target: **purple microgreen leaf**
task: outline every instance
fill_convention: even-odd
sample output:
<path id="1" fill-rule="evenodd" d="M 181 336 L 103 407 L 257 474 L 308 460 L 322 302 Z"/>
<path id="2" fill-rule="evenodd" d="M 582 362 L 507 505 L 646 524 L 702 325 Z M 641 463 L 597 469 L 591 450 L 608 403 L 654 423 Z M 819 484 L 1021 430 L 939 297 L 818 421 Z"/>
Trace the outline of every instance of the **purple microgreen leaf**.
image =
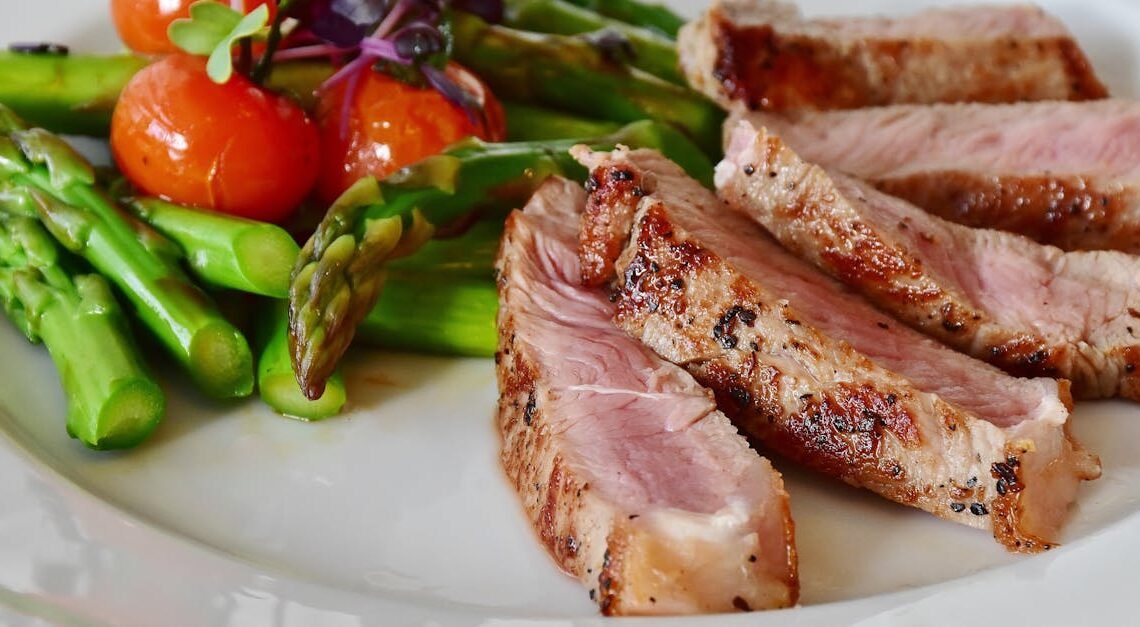
<path id="1" fill-rule="evenodd" d="M 389 2 L 385 0 L 315 0 L 303 4 L 297 17 L 313 35 L 331 44 L 341 47 L 351 47 L 356 45 L 375 28 L 389 11 Z"/>

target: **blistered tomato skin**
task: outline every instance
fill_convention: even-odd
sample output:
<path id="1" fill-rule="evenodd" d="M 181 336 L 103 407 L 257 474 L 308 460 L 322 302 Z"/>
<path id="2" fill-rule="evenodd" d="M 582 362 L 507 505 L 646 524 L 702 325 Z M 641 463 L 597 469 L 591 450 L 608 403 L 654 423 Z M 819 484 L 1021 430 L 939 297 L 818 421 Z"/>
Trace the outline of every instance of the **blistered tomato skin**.
<path id="1" fill-rule="evenodd" d="M 178 54 L 167 56 L 137 73 L 123 90 L 111 122 L 111 148 L 119 169 L 141 191 L 179 203 L 276 223 L 288 217 L 313 188 L 318 172 L 319 149 L 317 127 L 291 100 L 260 88 L 238 74 L 222 86 L 211 81 L 205 73 L 205 59 Z"/>
<path id="2" fill-rule="evenodd" d="M 112 19 L 121 39 L 127 47 L 136 52 L 151 55 L 175 52 L 176 48 L 168 39 L 167 30 L 172 20 L 189 17 L 189 7 L 196 0 L 111 0 L 110 5 Z M 243 0 L 243 8 L 246 13 L 262 4 L 268 4 L 270 11 L 270 20 L 275 14 L 277 1 L 253 0 Z"/>
<path id="3" fill-rule="evenodd" d="M 483 103 L 486 123 L 473 122 L 463 110 L 434 89 L 414 87 L 365 67 L 359 76 L 352 104 L 346 108 L 344 102 L 351 77 L 321 94 L 316 113 L 321 139 L 321 171 L 317 186 L 317 197 L 327 205 L 358 179 L 367 175 L 383 178 L 399 168 L 440 152 L 450 144 L 473 135 L 489 141 L 502 141 L 506 135 L 502 107 L 484 84 L 470 72 L 453 63 L 446 68 L 448 75 Z M 348 114 L 347 124 L 342 120 L 345 110 Z"/>

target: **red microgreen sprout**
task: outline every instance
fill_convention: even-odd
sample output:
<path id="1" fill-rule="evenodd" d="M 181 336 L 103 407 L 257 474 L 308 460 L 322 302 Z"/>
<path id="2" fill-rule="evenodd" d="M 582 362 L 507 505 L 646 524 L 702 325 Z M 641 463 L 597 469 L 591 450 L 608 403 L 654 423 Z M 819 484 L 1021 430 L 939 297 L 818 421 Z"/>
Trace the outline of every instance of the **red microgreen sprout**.
<path id="1" fill-rule="evenodd" d="M 366 67 L 390 74 L 398 79 L 413 84 L 432 87 L 465 111 L 473 122 L 485 124 L 485 115 L 480 102 L 443 71 L 451 54 L 451 37 L 447 17 L 448 9 L 468 10 L 485 18 L 501 21 L 503 8 L 501 0 L 349 0 L 309 0 L 298 5 L 292 14 L 300 23 L 299 39 L 308 41 L 306 45 L 273 52 L 274 61 L 319 57 L 328 58 L 343 64 L 321 87 L 326 90 L 346 81 L 344 102 L 345 114 L 341 116 L 343 132 L 347 132 L 347 111 L 354 99 L 358 81 Z"/>

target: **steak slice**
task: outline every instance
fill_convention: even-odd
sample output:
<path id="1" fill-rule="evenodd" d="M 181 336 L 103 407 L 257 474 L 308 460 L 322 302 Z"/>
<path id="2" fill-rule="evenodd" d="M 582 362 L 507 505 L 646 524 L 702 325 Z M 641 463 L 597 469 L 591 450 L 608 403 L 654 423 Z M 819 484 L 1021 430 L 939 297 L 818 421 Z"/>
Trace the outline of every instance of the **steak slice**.
<path id="1" fill-rule="evenodd" d="M 594 190 L 587 203 L 611 204 L 615 198 L 632 198 L 609 188 L 641 187 L 631 238 L 617 265 L 620 288 L 616 322 L 667 360 L 682 365 L 716 394 L 719 408 L 766 447 L 825 474 L 953 521 L 989 530 L 1010 550 L 1032 552 L 1052 547 L 1081 480 L 1099 476 L 1099 462 L 1066 434 L 1069 400 L 1066 383 L 1044 378 L 1018 379 L 952 350 L 882 314 L 858 296 L 787 253 L 748 218 L 725 209 L 716 197 L 654 151 L 595 153 L 582 149 L 576 155 L 591 171 Z"/>
<path id="2" fill-rule="evenodd" d="M 779 111 L 799 109 L 847 109 L 892 104 L 954 102 L 1006 102 L 1046 100 L 1088 100 L 1108 96 L 1077 43 L 1060 21 L 1034 6 L 977 6 L 928 9 L 902 18 L 856 17 L 805 20 L 794 5 L 772 0 L 718 0 L 702 17 L 683 28 L 679 35 L 681 66 L 692 85 L 726 107 L 741 102 L 749 108 Z"/>
<path id="3" fill-rule="evenodd" d="M 562 568 L 582 581 L 605 614 L 684 614 L 792 606 L 798 597 L 797 562 L 787 496 L 780 475 L 752 449 L 725 416 L 716 409 L 712 396 L 682 369 L 664 361 L 612 325 L 613 306 L 603 292 L 579 286 L 576 252 L 578 215 L 585 193 L 574 183 L 554 179 L 541 187 L 523 212 L 515 212 L 508 219 L 499 259 L 500 347 L 497 357 L 500 398 L 497 416 L 503 439 L 502 462 L 543 545 Z"/>
<path id="4" fill-rule="evenodd" d="M 805 160 L 867 180 L 884 192 L 903 198 L 943 218 L 969 226 L 1010 231 L 1069 250 L 1116 249 L 1140 254 L 1140 104 L 1132 101 L 1104 100 L 1078 103 L 1058 102 L 1007 104 L 906 105 L 837 112 L 803 112 L 786 117 L 758 112 L 744 116 L 755 126 L 763 126 L 781 137 Z M 725 128 L 736 128 L 732 120 Z"/>
<path id="5" fill-rule="evenodd" d="M 788 249 L 856 290 L 899 319 L 957 349 L 1018 375 L 1062 377 L 1072 380 L 1074 395 L 1080 398 L 1140 397 L 1140 258 L 1115 251 L 1066 252 L 1012 233 L 962 226 L 938 218 L 854 178 L 804 162 L 781 139 L 744 121 L 732 131 L 725 159 L 717 167 L 717 189 L 727 203 L 763 225 Z"/>

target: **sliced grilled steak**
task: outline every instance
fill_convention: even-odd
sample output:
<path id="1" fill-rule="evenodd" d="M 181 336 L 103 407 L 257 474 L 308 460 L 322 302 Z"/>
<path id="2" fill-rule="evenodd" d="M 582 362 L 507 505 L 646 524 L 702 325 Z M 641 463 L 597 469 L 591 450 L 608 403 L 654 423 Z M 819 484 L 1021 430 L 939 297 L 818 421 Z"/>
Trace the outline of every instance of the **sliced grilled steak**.
<path id="1" fill-rule="evenodd" d="M 717 190 L 727 203 L 765 226 L 787 248 L 858 291 L 894 316 L 962 351 L 1020 375 L 1064 377 L 1072 381 L 1075 395 L 1082 398 L 1124 397 L 1140 398 L 1140 258 L 1114 251 L 1066 252 L 1015 234 L 963 226 L 940 219 L 856 179 L 804 162 L 779 138 L 742 121 L 731 134 L 725 160 L 717 168 Z"/>
<path id="2" fill-rule="evenodd" d="M 720 409 L 764 446 L 826 474 L 956 522 L 991 530 L 997 540 L 1012 550 L 1030 552 L 1051 547 L 1081 480 L 1099 476 L 1099 462 L 1069 438 L 1065 426 L 1068 416 L 1067 385 L 1050 379 L 1020 379 L 952 350 L 894 321 L 832 280 L 787 253 L 748 218 L 727 210 L 713 195 L 655 152 L 619 150 L 613 153 L 577 153 L 599 184 L 587 202 L 609 205 L 623 186 L 639 184 L 647 195 L 638 200 L 632 237 L 618 263 L 620 294 L 616 316 L 618 324 L 668 360 L 685 366 L 699 381 L 715 391 Z"/>
<path id="3" fill-rule="evenodd" d="M 905 105 L 836 112 L 804 112 L 783 116 L 759 112 L 738 115 L 778 135 L 805 160 L 848 173 L 949 220 L 975 227 L 1012 231 L 1069 250 L 1117 249 L 1140 254 L 1140 103 L 1120 99 L 1078 103 L 1058 102 L 1007 104 Z M 738 119 L 727 122 L 726 129 L 734 129 Z"/>
<path id="4" fill-rule="evenodd" d="M 802 17 L 794 5 L 772 0 L 718 0 L 701 18 L 685 27 L 679 35 L 681 64 L 691 84 L 727 107 L 740 102 L 749 108 L 779 111 L 798 109 L 845 109 L 903 103 L 924 104 L 942 102 L 1010 102 L 1034 100 L 1081 100 L 1103 98 L 1108 94 L 1075 41 L 1059 20 L 1032 6 L 976 6 L 931 9 L 896 19 L 857 17 L 809 20 Z"/>
<path id="5" fill-rule="evenodd" d="M 794 604 L 798 595 L 797 565 L 788 503 L 780 475 L 745 442 L 711 398 L 684 370 L 664 361 L 612 325 L 613 306 L 603 292 L 580 287 L 576 254 L 578 213 L 585 198 L 580 186 L 564 181 L 551 181 L 541 187 L 525 210 L 509 216 L 499 259 L 500 285 L 499 420 L 503 438 L 502 463 L 543 543 L 560 567 L 583 581 L 605 614 L 681 614 L 784 607 Z"/>

